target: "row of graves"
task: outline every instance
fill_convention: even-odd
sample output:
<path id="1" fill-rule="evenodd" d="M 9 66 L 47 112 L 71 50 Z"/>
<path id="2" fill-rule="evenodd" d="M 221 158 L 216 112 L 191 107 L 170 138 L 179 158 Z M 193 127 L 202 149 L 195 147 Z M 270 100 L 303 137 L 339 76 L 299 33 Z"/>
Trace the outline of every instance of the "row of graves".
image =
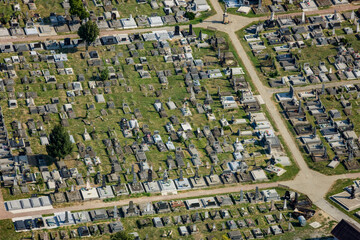
<path id="1" fill-rule="evenodd" d="M 129 16 L 121 16 L 117 8 L 118 4 L 113 5 L 111 1 L 106 1 L 106 5 L 97 3 L 103 1 L 94 1 L 97 11 L 89 11 L 90 15 L 88 19 L 83 21 L 77 16 L 69 15 L 70 5 L 68 1 L 64 1 L 62 5 L 65 10 L 65 14 L 49 13 L 49 16 L 41 16 L 37 13 L 33 13 L 33 17 L 29 16 L 23 19 L 25 23 L 25 27 L 21 27 L 17 18 L 13 18 L 8 22 L 9 28 L 0 26 L 0 37 L 19 36 L 45 36 L 54 35 L 61 33 L 76 32 L 83 23 L 88 20 L 95 21 L 100 30 L 121 29 L 127 29 L 141 27 L 159 27 L 165 25 L 171 25 L 190 22 L 184 13 L 191 12 L 195 14 L 195 17 L 200 17 L 202 12 L 210 11 L 211 9 L 206 0 L 181 1 L 169 0 L 160 2 L 155 0 L 149 2 L 142 0 L 137 4 L 142 4 L 141 8 L 144 8 L 144 5 L 149 5 L 148 8 L 154 11 L 150 16 L 139 14 L 134 18 L 131 13 Z M 44 22 L 43 17 L 48 18 L 48 22 Z M 133 9 L 137 11 L 136 3 Z M 21 9 L 16 10 L 21 12 Z"/>
<path id="2" fill-rule="evenodd" d="M 334 14 L 330 14 L 323 16 L 314 16 L 306 17 L 305 12 L 299 17 L 290 18 L 288 17 L 280 17 L 276 20 L 274 15 L 268 20 L 258 25 L 251 26 L 245 30 L 248 34 L 243 37 L 248 44 L 253 54 L 261 63 L 261 70 L 263 75 L 269 77 L 269 86 L 276 87 L 290 85 L 302 85 L 310 83 L 317 83 L 348 79 L 355 79 L 359 78 L 357 62 L 358 60 L 358 52 L 352 48 L 345 48 L 345 44 L 347 40 L 346 35 L 355 35 L 354 27 L 347 23 L 356 25 L 356 34 L 360 31 L 359 23 L 354 11 L 350 13 L 338 14 L 335 9 Z M 306 60 L 301 60 L 301 50 L 313 46 L 320 47 L 329 45 L 338 46 L 337 53 L 335 56 L 328 56 L 326 60 L 321 60 L 313 66 Z M 274 79 L 274 73 L 277 69 L 276 63 L 278 63 L 283 71 L 292 73 L 291 75 L 281 76 L 280 79 Z M 337 35 L 342 28 L 344 35 Z M 341 27 L 345 25 L 348 27 Z"/>
<path id="3" fill-rule="evenodd" d="M 166 227 L 162 234 L 162 237 L 178 236 L 172 230 L 177 229 L 179 236 L 195 235 L 200 233 L 200 229 L 206 229 L 206 234 L 213 235 L 218 232 L 225 233 L 232 239 L 248 239 L 285 234 L 295 230 L 294 224 L 299 220 L 302 227 L 316 212 L 310 209 L 312 205 L 311 201 L 305 196 L 291 191 L 286 191 L 284 196 L 280 197 L 275 189 L 260 190 L 256 187 L 255 191 L 235 193 L 228 195 L 223 195 L 184 200 L 173 200 L 169 202 L 162 201 L 153 203 L 147 202 L 136 204 L 131 200 L 128 205 L 119 207 L 115 206 L 111 208 L 77 212 L 57 212 L 53 215 L 47 216 L 34 216 L 20 217 L 12 219 L 17 232 L 24 231 L 50 229 L 50 235 L 69 234 L 68 230 L 55 231 L 51 230 L 60 227 L 71 226 L 70 234 L 74 236 L 85 237 L 117 232 L 125 230 L 122 222 L 134 222 L 135 236 L 144 235 L 152 227 L 160 229 Z M 78 224 L 85 225 L 80 227 L 75 226 Z"/>
<path id="4" fill-rule="evenodd" d="M 321 89 L 305 92 L 300 92 L 297 97 L 292 86 L 289 92 L 276 94 L 276 96 L 283 110 L 284 115 L 289 121 L 302 144 L 306 152 L 314 162 L 329 161 L 328 168 L 336 168 L 341 162 L 347 170 L 358 170 L 360 167 L 358 160 L 358 153 L 359 143 L 357 134 L 354 128 L 354 124 L 349 117 L 344 118 L 338 109 L 328 109 L 324 106 L 320 97 L 327 94 L 336 94 L 344 89 L 349 92 L 358 92 L 357 88 L 353 85 L 346 85 L 345 88 L 341 87 L 337 90 L 334 88 L 325 88 L 325 84 Z M 351 116 L 351 103 L 340 93 L 341 98 L 337 99 L 344 108 L 344 112 Z M 327 148 L 321 138 L 324 138 L 336 156 L 332 159 L 330 159 Z M 315 125 L 310 123 L 309 117 L 313 118 Z"/>
<path id="5" fill-rule="evenodd" d="M 224 5 L 228 8 L 238 8 L 236 12 L 248 14 L 251 10 L 255 14 L 279 13 L 285 13 L 289 11 L 297 11 L 301 8 L 303 12 L 310 11 L 315 11 L 319 8 L 329 7 L 334 5 L 338 5 L 349 4 L 348 0 L 295 0 L 281 1 L 273 0 L 270 2 L 263 3 L 263 0 L 253 1 L 249 1 L 241 0 L 243 1 L 226 0 Z"/>

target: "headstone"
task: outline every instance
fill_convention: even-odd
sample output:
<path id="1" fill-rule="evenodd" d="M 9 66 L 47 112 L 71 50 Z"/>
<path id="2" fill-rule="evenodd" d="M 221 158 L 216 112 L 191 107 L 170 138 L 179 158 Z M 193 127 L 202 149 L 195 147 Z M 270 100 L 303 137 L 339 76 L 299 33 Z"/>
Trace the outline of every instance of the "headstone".
<path id="1" fill-rule="evenodd" d="M 302 17 L 301 22 L 304 24 L 306 20 L 305 17 L 305 12 L 302 12 Z"/>
<path id="2" fill-rule="evenodd" d="M 255 195 L 255 200 L 258 200 L 259 198 L 259 190 L 258 186 L 256 186 Z"/>
<path id="3" fill-rule="evenodd" d="M 352 10 L 350 19 L 353 20 L 355 19 L 355 12 L 353 11 Z"/>
<path id="4" fill-rule="evenodd" d="M 129 202 L 128 213 L 134 213 L 135 211 L 135 209 L 133 201 L 131 201 Z"/>
<path id="5" fill-rule="evenodd" d="M 270 21 L 274 21 L 275 19 L 275 12 L 272 12 L 271 14 Z"/>
<path id="6" fill-rule="evenodd" d="M 201 30 L 200 29 L 198 39 L 201 41 L 203 41 L 203 35 Z"/>
<path id="7" fill-rule="evenodd" d="M 359 22 L 357 22 L 356 27 L 356 33 L 359 33 L 360 31 Z"/>
<path id="8" fill-rule="evenodd" d="M 177 24 L 175 27 L 174 36 L 179 36 L 180 34 L 180 28 Z"/>
<path id="9" fill-rule="evenodd" d="M 198 169 L 198 167 L 196 167 L 195 170 L 195 177 L 194 175 L 195 178 L 199 178 Z"/>
<path id="10" fill-rule="evenodd" d="M 114 212 L 114 217 L 115 219 L 119 217 L 118 216 L 117 208 L 115 205 L 113 210 Z"/>
<path id="11" fill-rule="evenodd" d="M 152 182 L 153 181 L 152 174 L 152 170 L 150 169 L 148 169 L 148 180 L 147 178 L 148 182 Z"/>
<path id="12" fill-rule="evenodd" d="M 241 203 L 244 199 L 244 194 L 242 188 L 240 191 L 240 201 Z"/>
<path id="13" fill-rule="evenodd" d="M 189 35 L 192 36 L 193 34 L 193 28 L 192 24 L 189 24 Z"/>
<path id="14" fill-rule="evenodd" d="M 184 181 L 183 174 L 183 170 L 181 169 L 180 168 L 179 181 Z"/>
<path id="15" fill-rule="evenodd" d="M 163 181 L 166 182 L 168 181 L 168 176 L 166 168 L 163 175 Z"/>
<path id="16" fill-rule="evenodd" d="M 258 8 L 261 9 L 262 5 L 262 0 L 259 0 L 258 4 Z"/>
<path id="17" fill-rule="evenodd" d="M 214 166 L 212 164 L 210 171 L 210 175 L 211 177 L 214 173 Z"/>
<path id="18" fill-rule="evenodd" d="M 65 211 L 65 218 L 64 222 L 67 223 L 69 223 L 69 220 L 68 211 Z"/>
<path id="19" fill-rule="evenodd" d="M 136 174 L 134 169 L 134 165 L 132 165 L 132 169 L 133 181 L 132 183 L 134 184 L 138 182 L 137 181 Z"/>
<path id="20" fill-rule="evenodd" d="M 272 200 L 271 203 L 270 211 L 275 211 L 276 210 L 274 200 Z"/>
<path id="21" fill-rule="evenodd" d="M 286 210 L 287 208 L 287 200 L 285 199 L 284 201 L 283 210 Z"/>

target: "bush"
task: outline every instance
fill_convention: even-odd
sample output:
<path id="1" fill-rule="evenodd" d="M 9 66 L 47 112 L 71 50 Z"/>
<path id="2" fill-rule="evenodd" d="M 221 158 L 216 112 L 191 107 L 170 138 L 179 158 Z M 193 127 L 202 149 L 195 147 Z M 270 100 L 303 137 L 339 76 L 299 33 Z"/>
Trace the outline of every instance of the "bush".
<path id="1" fill-rule="evenodd" d="M 109 71 L 107 67 L 103 69 L 100 74 L 100 79 L 103 81 L 107 80 L 109 75 Z"/>
<path id="2" fill-rule="evenodd" d="M 195 18 L 195 13 L 191 12 L 186 12 L 185 15 L 185 17 L 189 19 L 190 20 L 194 20 Z"/>

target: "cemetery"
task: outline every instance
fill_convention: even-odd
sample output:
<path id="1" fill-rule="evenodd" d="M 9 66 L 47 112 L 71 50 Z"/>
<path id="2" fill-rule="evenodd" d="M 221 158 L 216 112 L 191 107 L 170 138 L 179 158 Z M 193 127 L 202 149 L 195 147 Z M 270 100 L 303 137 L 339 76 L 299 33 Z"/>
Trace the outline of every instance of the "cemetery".
<path id="1" fill-rule="evenodd" d="M 249 239 L 263 237 L 273 237 L 278 235 L 284 238 L 305 234 L 308 230 L 305 223 L 319 220 L 319 215 L 314 211 L 315 207 L 307 197 L 301 193 L 279 188 L 261 190 L 257 187 L 254 191 L 235 193 L 213 197 L 163 202 L 136 204 L 131 200 L 127 206 L 115 206 L 110 208 L 76 212 L 56 212 L 52 215 L 19 217 L 11 219 L 16 232 L 15 235 L 21 235 L 29 234 L 31 229 L 33 236 L 43 239 L 58 235 L 65 235 L 69 238 L 87 237 L 108 239 L 110 234 L 120 231 L 127 231 L 138 239 L 157 239 L 161 237 L 177 239 L 181 236 L 187 236 L 191 239 L 201 236 L 207 239 L 219 237 L 225 234 L 232 239 Z M 240 199 L 238 202 L 231 200 L 238 195 Z M 304 220 L 298 220 L 301 215 Z"/>
<path id="2" fill-rule="evenodd" d="M 141 27 L 156 27 L 166 25 L 183 24 L 194 23 L 213 15 L 215 12 L 206 0 L 179 1 L 169 0 L 164 1 L 124 0 L 86 0 L 84 1 L 79 1 L 89 19 L 96 22 L 97 26 L 102 30 L 127 29 Z M 71 6 L 72 2 L 76 2 L 79 0 L 55 0 L 50 3 L 44 0 L 38 2 L 26 0 L 27 1 L 9 0 L 0 3 L 0 9 L 4 9 L 0 29 L 0 37 L 17 36 L 49 36 L 73 32 L 77 31 L 82 23 L 87 19 L 81 14 L 74 14 Z M 189 19 L 189 15 L 194 15 L 194 19 Z"/>
<path id="3" fill-rule="evenodd" d="M 42 194 L 50 198 L 51 205 L 70 204 L 101 199 L 107 201 L 151 194 L 170 195 L 182 191 L 248 182 L 274 181 L 280 179 L 290 179 L 298 172 L 261 107 L 260 97 L 253 94 L 244 71 L 238 58 L 234 56 L 230 67 L 222 59 L 232 48 L 225 35 L 202 29 L 193 29 L 191 24 L 187 30 L 175 26 L 174 31 L 158 31 L 141 34 L 121 34 L 121 42 L 104 43 L 109 36 L 99 38 L 87 52 L 82 51 L 83 45 L 78 44 L 78 39 L 68 40 L 64 49 L 59 42 L 52 41 L 52 46 L 58 46 L 56 50 L 48 50 L 45 43 L 38 43 L 37 50 L 19 52 L 14 48 L 1 54 L 2 84 L 1 136 L 2 146 L 0 166 L 3 185 L 2 192 L 5 201 L 31 198 L 35 194 Z M 56 160 L 47 155 L 46 147 L 49 143 L 49 134 L 56 124 L 61 125 L 68 134 L 74 151 L 64 158 Z M 274 159 L 281 159 L 288 164 L 281 165 Z M 13 102 L 17 103 L 14 107 L 6 107 Z M 49 76 L 55 80 L 47 82 Z"/>
<path id="4" fill-rule="evenodd" d="M 269 19 L 254 25 L 251 25 L 238 32 L 238 36 L 244 48 L 254 65 L 261 80 L 267 85 L 275 88 L 289 86 L 302 86 L 306 85 L 359 79 L 358 66 L 358 35 L 360 30 L 357 12 L 354 11 L 350 12 L 339 13 L 335 11 L 331 14 L 316 16 L 307 16 L 304 11 L 301 16 L 290 17 L 286 16 L 277 16 L 273 13 Z"/>
<path id="5" fill-rule="evenodd" d="M 359 131 L 357 127 L 360 123 L 357 114 L 358 85 L 348 84 L 337 87 L 327 87 L 323 84 L 321 88 L 310 91 L 295 91 L 291 85 L 289 92 L 276 94 L 283 115 L 287 120 L 289 128 L 296 138 L 299 145 L 307 159 L 307 163 L 314 169 L 326 174 L 338 174 L 348 172 L 358 172 L 360 169 L 358 150 L 359 143 L 358 138 Z"/>

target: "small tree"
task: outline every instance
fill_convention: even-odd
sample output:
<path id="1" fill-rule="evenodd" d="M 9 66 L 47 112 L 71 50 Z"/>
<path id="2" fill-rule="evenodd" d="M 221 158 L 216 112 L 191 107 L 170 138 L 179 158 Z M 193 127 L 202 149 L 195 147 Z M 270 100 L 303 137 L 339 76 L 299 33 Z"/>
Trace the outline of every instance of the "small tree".
<path id="1" fill-rule="evenodd" d="M 134 238 L 134 236 L 129 234 L 124 231 L 119 231 L 121 232 L 118 232 L 115 234 L 111 236 L 111 240 L 133 240 Z"/>
<path id="2" fill-rule="evenodd" d="M 185 15 L 185 17 L 189 19 L 190 20 L 194 20 L 195 18 L 195 13 L 191 12 L 186 12 Z"/>
<path id="3" fill-rule="evenodd" d="M 52 130 L 49 137 L 49 143 L 46 147 L 46 152 L 47 150 L 48 155 L 59 160 L 63 158 L 71 153 L 73 148 L 72 142 L 70 141 L 70 137 L 63 126 L 61 125 L 56 125 Z"/>
<path id="4" fill-rule="evenodd" d="M 92 21 L 89 21 L 79 27 L 78 32 L 79 37 L 85 41 L 86 45 L 86 50 L 88 50 L 88 46 L 96 40 L 96 39 L 99 35 L 99 29 L 96 23 Z"/>
<path id="5" fill-rule="evenodd" d="M 89 17 L 89 13 L 86 10 L 83 4 L 82 0 L 71 0 L 69 1 L 70 7 L 70 14 L 72 15 L 76 15 L 81 19 L 85 19 Z"/>
<path id="6" fill-rule="evenodd" d="M 100 79 L 103 81 L 107 80 L 109 76 L 109 71 L 108 67 L 106 67 L 101 71 L 100 75 Z"/>

